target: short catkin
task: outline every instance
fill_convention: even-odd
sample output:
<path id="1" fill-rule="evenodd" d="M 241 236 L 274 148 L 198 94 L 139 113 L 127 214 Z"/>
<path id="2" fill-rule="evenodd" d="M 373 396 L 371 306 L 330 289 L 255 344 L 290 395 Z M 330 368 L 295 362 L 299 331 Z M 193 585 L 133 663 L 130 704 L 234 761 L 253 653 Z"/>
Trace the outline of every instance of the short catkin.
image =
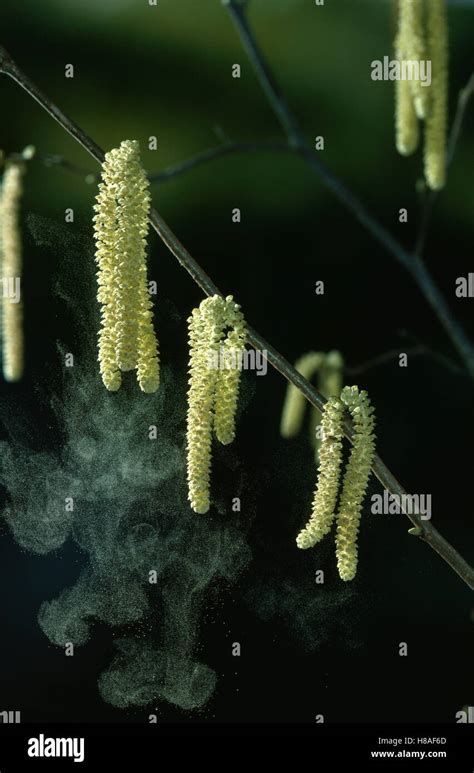
<path id="1" fill-rule="evenodd" d="M 188 496 L 192 509 L 202 515 L 210 509 L 210 487 L 213 431 L 220 443 L 227 444 L 233 440 L 235 433 L 235 420 L 241 371 L 241 360 L 246 338 L 246 325 L 239 307 L 230 295 L 224 299 L 216 295 L 204 300 L 188 319 L 190 356 L 187 425 L 187 462 Z"/>
<path id="2" fill-rule="evenodd" d="M 4 378 L 10 382 L 16 382 L 22 377 L 24 366 L 23 310 L 21 296 L 22 260 L 22 246 L 20 224 L 20 208 L 23 189 L 24 162 L 20 161 L 9 161 L 6 166 L 3 181 L 0 204 L 2 276 L 2 349 Z"/>
<path id="3" fill-rule="evenodd" d="M 99 334 L 99 356 L 100 370 L 104 384 L 109 391 L 117 391 L 121 384 L 121 372 L 136 369 L 140 389 L 147 393 L 155 392 L 159 385 L 159 364 L 157 340 L 153 325 L 152 305 L 147 286 L 146 243 L 150 205 L 149 183 L 140 162 L 138 142 L 127 140 L 106 154 L 102 169 L 102 180 L 94 209 L 94 232 L 96 243 L 96 261 L 98 265 L 98 299 L 101 306 L 101 328 Z"/>
<path id="4" fill-rule="evenodd" d="M 400 80 L 396 82 L 396 146 L 399 153 L 404 156 L 409 156 L 415 152 L 419 143 L 419 130 L 418 119 L 415 111 L 410 84 L 404 80 Z"/>
<path id="5" fill-rule="evenodd" d="M 214 427 L 216 438 L 224 445 L 230 444 L 235 438 L 235 421 L 241 374 L 241 356 L 244 350 L 247 332 L 243 315 L 238 306 L 231 300 L 226 300 L 226 315 L 225 326 L 231 328 L 222 344 L 216 388 Z"/>
<path id="6" fill-rule="evenodd" d="M 413 92 L 414 87 L 406 80 L 401 79 L 396 81 L 395 91 L 396 97 L 396 146 L 399 153 L 405 156 L 411 155 L 417 149 L 419 142 L 419 132 L 418 119 Z M 420 0 L 399 0 L 398 9 L 398 30 L 395 45 L 395 57 L 400 62 L 411 59 L 417 49 L 422 50 L 421 10 L 417 14 L 418 8 L 421 4 Z M 417 19 L 419 23 L 420 29 L 415 24 Z"/>
<path id="7" fill-rule="evenodd" d="M 290 383 L 287 388 L 282 414 L 280 428 L 281 436 L 288 439 L 297 436 L 303 423 L 306 399 L 302 393 L 294 384 Z M 305 379 L 310 380 L 323 364 L 325 357 L 324 352 L 309 352 L 298 359 L 295 364 L 295 368 Z"/>

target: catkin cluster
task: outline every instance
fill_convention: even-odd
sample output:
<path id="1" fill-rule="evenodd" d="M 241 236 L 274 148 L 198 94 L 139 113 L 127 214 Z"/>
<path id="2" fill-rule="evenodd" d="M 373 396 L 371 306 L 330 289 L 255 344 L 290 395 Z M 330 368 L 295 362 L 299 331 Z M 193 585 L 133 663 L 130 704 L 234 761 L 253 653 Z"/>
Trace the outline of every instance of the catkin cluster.
<path id="1" fill-rule="evenodd" d="M 150 204 L 149 183 L 140 162 L 138 142 L 128 140 L 106 154 L 102 169 L 102 180 L 94 209 L 94 232 L 96 243 L 96 261 L 98 265 L 98 299 L 101 306 L 101 328 L 99 334 L 99 356 L 100 370 L 104 384 L 109 391 L 117 391 L 121 384 L 121 372 L 136 369 L 140 389 L 147 393 L 155 392 L 159 384 L 158 346 L 153 324 L 152 304 L 147 287 L 146 242 Z"/>
<path id="2" fill-rule="evenodd" d="M 329 399 L 324 408 L 322 420 L 322 437 L 318 480 L 313 502 L 312 514 L 308 523 L 297 537 L 297 544 L 299 548 L 305 549 L 313 546 L 327 534 L 336 519 L 336 553 L 339 576 L 345 581 L 351 580 L 355 577 L 357 566 L 357 539 L 362 505 L 375 452 L 375 445 L 373 408 L 365 391 L 359 391 L 357 386 L 343 388 L 340 398 L 333 397 Z M 345 409 L 349 412 L 353 420 L 354 434 L 353 446 L 345 472 L 337 513 L 336 508 L 339 486 L 342 457 L 343 420 Z"/>
<path id="3" fill-rule="evenodd" d="M 225 299 L 216 295 L 206 299 L 194 310 L 188 321 L 189 329 L 190 358 L 187 425 L 187 461 L 188 495 L 193 511 L 203 514 L 208 511 L 210 504 L 210 480 L 213 431 L 220 443 L 227 444 L 233 440 L 235 433 L 235 419 L 241 371 L 241 361 L 246 339 L 246 325 L 239 307 L 230 295 Z"/>
<path id="4" fill-rule="evenodd" d="M 430 189 L 439 190 L 444 187 L 446 176 L 447 117 L 448 103 L 448 33 L 446 7 L 446 0 L 398 0 L 398 31 L 395 43 L 395 57 L 400 62 L 410 62 L 416 65 L 423 61 L 431 63 L 431 85 L 423 85 L 420 79 L 405 80 L 401 79 L 396 81 L 396 143 L 398 151 L 405 156 L 412 154 L 418 148 L 419 138 L 419 120 L 424 121 L 425 129 L 424 162 L 426 182 Z"/>
<path id="5" fill-rule="evenodd" d="M 23 374 L 24 360 L 23 316 L 21 296 L 22 250 L 20 223 L 20 207 L 23 188 L 24 162 L 18 161 L 8 161 L 4 174 L 0 202 L 0 238 L 2 287 L 0 287 L 0 293 L 2 297 L 2 342 L 3 370 L 4 378 L 10 382 L 18 381 Z"/>

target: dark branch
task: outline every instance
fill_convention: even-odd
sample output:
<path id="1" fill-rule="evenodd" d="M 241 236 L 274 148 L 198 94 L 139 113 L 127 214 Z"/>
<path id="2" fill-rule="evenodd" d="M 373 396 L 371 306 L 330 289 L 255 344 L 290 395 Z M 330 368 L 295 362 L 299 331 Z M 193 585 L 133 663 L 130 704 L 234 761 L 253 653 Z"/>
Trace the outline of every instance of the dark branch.
<path id="1" fill-rule="evenodd" d="M 91 183 L 97 180 L 97 175 L 88 170 L 78 166 L 70 162 L 61 156 L 54 154 L 44 154 L 40 153 L 35 156 L 35 158 L 47 167 L 59 167 L 82 177 L 86 182 Z"/>
<path id="2" fill-rule="evenodd" d="M 158 173 L 151 174 L 148 178 L 151 183 L 164 182 L 208 162 L 224 156 L 243 153 L 266 152 L 291 152 L 292 149 L 287 142 L 265 141 L 260 142 L 228 142 L 216 147 L 203 151 L 184 161 L 174 165 L 170 166 Z"/>
<path id="3" fill-rule="evenodd" d="M 161 171 L 148 175 L 149 182 L 153 184 L 166 182 L 180 175 L 216 159 L 230 155 L 267 152 L 273 152 L 290 153 L 294 151 L 288 143 L 268 140 L 257 142 L 227 142 L 199 153 L 184 161 L 169 166 Z M 52 154 L 37 154 L 36 159 L 46 166 L 50 167 L 55 166 L 63 168 L 84 178 L 88 182 L 93 182 L 98 179 L 97 175 L 88 170 L 73 164 L 61 156 Z"/>
<path id="4" fill-rule="evenodd" d="M 454 158 L 455 152 L 461 132 L 465 114 L 469 101 L 474 91 L 474 74 L 472 74 L 466 86 L 459 92 L 457 108 L 450 134 L 447 151 L 447 165 L 449 170 Z M 421 217 L 420 227 L 418 233 L 414 253 L 417 257 L 422 258 L 425 248 L 429 228 L 432 218 L 435 203 L 438 197 L 439 193 L 434 191 L 425 191 Z"/>

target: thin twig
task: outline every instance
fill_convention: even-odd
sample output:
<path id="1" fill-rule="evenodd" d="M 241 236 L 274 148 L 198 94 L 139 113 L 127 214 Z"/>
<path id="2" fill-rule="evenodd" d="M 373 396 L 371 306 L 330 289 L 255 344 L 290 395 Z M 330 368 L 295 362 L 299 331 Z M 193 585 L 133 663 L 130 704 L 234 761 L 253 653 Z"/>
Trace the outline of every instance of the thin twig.
<path id="1" fill-rule="evenodd" d="M 290 153 L 294 151 L 287 142 L 267 140 L 258 142 L 233 142 L 227 141 L 217 146 L 198 153 L 182 162 L 171 165 L 160 171 L 147 175 L 150 183 L 161 183 L 166 182 L 184 173 L 218 158 L 236 154 L 264 152 L 277 152 Z M 98 175 L 90 171 L 71 163 L 62 156 L 50 154 L 37 154 L 35 158 L 47 167 L 55 166 L 63 168 L 92 182 L 98 179 Z"/>
<path id="2" fill-rule="evenodd" d="M 245 11 L 246 4 L 239 0 L 220 0 L 227 8 L 242 43 L 253 66 L 258 80 L 281 125 L 284 129 L 290 144 L 301 156 L 338 199 L 391 255 L 409 272 L 450 337 L 452 342 L 465 364 L 470 375 L 474 380 L 474 347 L 461 325 L 454 317 L 445 299 L 420 257 L 409 253 L 369 212 L 365 206 L 320 159 L 318 155 L 309 144 L 282 96 L 273 74 L 262 52 L 248 21 Z"/>
<path id="3" fill-rule="evenodd" d="M 457 108 L 450 134 L 447 150 L 447 165 L 448 169 L 451 167 L 462 128 L 465 114 L 469 101 L 474 92 L 474 72 L 470 77 L 465 87 L 459 91 Z M 428 233 L 433 213 L 435 203 L 439 195 L 437 191 L 425 191 L 424 196 L 420 226 L 418 232 L 414 252 L 417 257 L 422 258 L 425 248 Z"/>
<path id="4" fill-rule="evenodd" d="M 97 179 L 97 175 L 96 175 L 90 171 L 76 165 L 59 155 L 53 154 L 49 154 L 37 153 L 35 157 L 41 163 L 48 167 L 59 167 L 78 175 L 85 179 L 88 182 L 92 182 Z"/>
<path id="5" fill-rule="evenodd" d="M 38 102 L 62 127 L 66 131 L 100 163 L 104 161 L 104 152 L 84 131 L 45 96 L 36 86 L 17 66 L 6 51 L 0 45 L 0 71 L 10 76 Z M 467 562 L 437 530 L 429 521 L 424 521 L 418 513 L 404 512 L 416 528 L 416 535 L 430 546 L 473 591 L 474 589 L 474 570 Z M 164 243 L 203 291 L 208 295 L 224 295 L 186 249 L 156 210 L 152 208 L 149 221 Z M 253 329 L 248 329 L 248 342 L 256 349 L 266 353 L 267 358 L 271 365 L 300 390 L 309 402 L 320 410 L 324 408 L 326 400 L 282 355 Z M 403 503 L 406 492 L 379 457 L 375 456 L 372 471 L 385 488 Z M 344 432 L 349 441 L 353 443 L 353 433 L 351 423 L 347 420 L 344 425 Z"/>
<path id="6" fill-rule="evenodd" d="M 451 132 L 447 150 L 447 159 L 448 167 L 452 164 L 454 157 L 457 145 L 461 132 L 465 114 L 468 104 L 474 92 L 474 73 L 472 73 L 465 87 L 459 92 L 457 109 Z"/>
<path id="7" fill-rule="evenodd" d="M 429 228 L 431 223 L 434 206 L 437 196 L 437 192 L 430 190 L 425 190 L 423 194 L 423 200 L 421 210 L 421 217 L 415 244 L 414 253 L 418 258 L 422 259 L 425 249 Z"/>
<path id="8" fill-rule="evenodd" d="M 213 160 L 224 156 L 243 153 L 249 153 L 269 151 L 270 152 L 292 152 L 292 149 L 287 142 L 278 142 L 269 140 L 258 142 L 227 142 L 201 152 L 182 162 L 168 167 L 160 172 L 149 175 L 148 178 L 151 183 L 158 183 L 167 181 L 181 174 Z"/>

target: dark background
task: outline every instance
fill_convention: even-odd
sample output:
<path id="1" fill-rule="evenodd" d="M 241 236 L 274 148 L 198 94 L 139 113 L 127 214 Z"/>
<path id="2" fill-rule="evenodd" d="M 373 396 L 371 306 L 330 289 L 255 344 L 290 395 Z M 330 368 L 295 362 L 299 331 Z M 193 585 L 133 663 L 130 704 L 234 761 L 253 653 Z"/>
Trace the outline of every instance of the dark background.
<path id="1" fill-rule="evenodd" d="M 217 692 L 204 711 L 189 715 L 162 703 L 158 710 L 160 721 L 311 722 L 322 712 L 327 722 L 454 721 L 455 712 L 472 702 L 472 598 L 463 583 L 429 548 L 408 535 L 409 522 L 402 516 L 372 516 L 366 507 L 361 528 L 359 573 L 349 592 L 337 577 L 330 543 L 303 555 L 294 547 L 294 536 L 308 515 L 315 475 L 307 437 L 282 442 L 278 430 L 285 385 L 280 375 L 270 371 L 265 378 L 252 377 L 256 393 L 242 417 L 235 447 L 250 475 L 252 512 L 249 516 L 252 563 L 235 586 L 223 589 L 202 620 L 202 658 L 218 672 Z M 367 389 L 378 412 L 378 452 L 409 492 L 432 493 L 434 523 L 467 559 L 472 559 L 472 386 L 440 324 L 409 276 L 333 198 L 299 158 L 263 153 L 223 158 L 153 188 L 153 204 L 221 289 L 241 302 L 249 322 L 292 362 L 305 351 L 340 349 L 350 369 L 392 349 L 407 351 L 420 343 L 454 361 L 454 371 L 430 356 L 413 356 L 405 370 L 394 360 L 345 379 Z M 3 1 L 0 12 L 1 42 L 38 85 L 106 150 L 127 138 L 140 140 L 144 165 L 151 174 L 220 142 L 221 133 L 233 140 L 281 139 L 280 129 L 267 105 L 226 12 L 217 0 L 159 0 L 156 8 L 141 0 L 92 1 L 26 0 L 21 6 Z M 307 137 L 325 135 L 324 160 L 367 204 L 379 220 L 410 248 L 419 223 L 421 155 L 405 161 L 395 153 L 393 134 L 393 84 L 370 81 L 370 62 L 390 54 L 395 21 L 390 2 L 335 0 L 318 9 L 310 0 L 251 0 L 249 15 L 259 40 Z M 120 712 L 101 702 L 95 680 L 110 659 L 111 633 L 100 627 L 87 646 L 70 659 L 47 641 L 36 623 L 37 607 L 76 579 L 80 559 L 72 544 L 46 559 L 21 552 L 4 527 L 0 544 L 2 631 L 0 639 L 1 709 L 21 710 L 23 721 L 144 721 L 149 710 Z M 48 384 L 59 366 L 55 340 L 74 341 L 74 328 L 67 310 L 53 294 L 54 279 L 61 272 L 62 255 L 38 251 L 25 225 L 25 283 L 27 372 L 20 386 L 1 385 L 1 398 L 10 410 L 33 421 L 37 434 L 49 433 L 51 418 L 37 388 Z M 425 260 L 459 319 L 473 335 L 471 300 L 455 298 L 454 281 L 471 270 L 473 111 L 468 112 L 447 187 L 437 202 Z M 0 79 L 1 105 L 0 144 L 8 154 L 34 143 L 39 154 L 58 154 L 84 169 L 96 172 L 95 163 L 12 80 Z M 203 296 L 153 233 L 150 240 L 150 276 L 158 281 L 157 321 L 163 360 L 184 365 L 187 315 Z M 23 210 L 64 224 L 64 209 L 73 207 L 77 233 L 91 234 L 91 210 L 96 190 L 79 175 L 33 160 L 28 171 Z M 450 6 L 452 118 L 458 92 L 472 72 L 473 4 Z M 330 601 L 307 617 L 306 601 L 316 568 L 325 568 Z M 161 297 L 174 305 L 182 319 L 180 333 L 168 336 Z M 408 207 L 409 224 L 398 223 L 398 208 Z M 232 207 L 242 209 L 242 223 L 231 223 Z M 230 656 L 233 641 L 242 643 L 242 657 Z M 75 64 L 74 80 L 63 77 L 66 63 Z M 147 150 L 148 136 L 158 136 L 158 151 Z M 270 617 L 262 608 L 261 598 L 273 598 Z M 408 658 L 397 656 L 400 641 L 408 642 Z M 314 283 L 325 281 L 325 296 L 314 295 Z M 242 78 L 231 78 L 232 64 L 241 63 Z M 370 493 L 381 491 L 374 481 Z"/>

